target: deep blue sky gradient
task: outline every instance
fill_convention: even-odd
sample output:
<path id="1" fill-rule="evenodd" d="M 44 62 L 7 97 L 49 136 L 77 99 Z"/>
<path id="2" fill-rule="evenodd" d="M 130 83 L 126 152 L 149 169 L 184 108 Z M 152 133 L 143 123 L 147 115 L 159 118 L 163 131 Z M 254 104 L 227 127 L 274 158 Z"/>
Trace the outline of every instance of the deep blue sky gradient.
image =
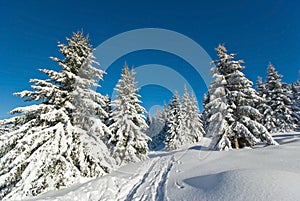
<path id="1" fill-rule="evenodd" d="M 226 1 L 215 0 L 209 1 L 190 0 L 184 1 L 179 0 L 123 1 L 119 0 L 101 1 L 78 1 L 70 0 L 62 1 L 54 0 L 48 1 L 28 0 L 24 1 L 18 0 L 0 0 L 0 53 L 1 57 L 0 68 L 0 118 L 8 117 L 9 110 L 25 104 L 21 98 L 12 96 L 12 93 L 26 89 L 30 89 L 29 78 L 45 78 L 43 74 L 37 71 L 38 68 L 47 68 L 59 70 L 57 64 L 49 59 L 50 56 L 60 56 L 57 46 L 58 41 L 65 42 L 65 37 L 70 36 L 73 31 L 82 30 L 90 35 L 91 42 L 95 48 L 104 41 L 120 33 L 134 29 L 151 27 L 169 29 L 183 34 L 192 39 L 202 46 L 212 58 L 217 58 L 214 49 L 219 43 L 224 43 L 229 51 L 237 54 L 237 58 L 244 59 L 246 68 L 244 72 L 248 78 L 255 82 L 258 75 L 264 77 L 268 63 L 272 62 L 280 74 L 284 75 L 283 80 L 288 83 L 295 82 L 298 78 L 298 72 L 300 68 L 300 1 L 285 1 L 281 0 L 269 1 L 240 1 L 236 0 Z M 184 68 L 184 61 L 180 61 L 172 55 L 155 51 L 146 53 L 138 52 L 124 56 L 114 63 L 116 67 L 109 69 L 107 76 L 112 76 L 115 81 L 118 79 L 121 66 L 126 60 L 129 65 L 142 65 L 148 62 L 165 63 L 169 66 L 176 66 L 180 62 Z M 171 95 L 168 91 L 153 86 L 149 86 L 141 89 L 144 105 L 148 109 L 155 104 L 162 104 L 163 100 L 168 101 Z M 196 90 L 200 90 L 199 95 L 207 90 L 200 79 L 199 86 L 195 86 Z M 115 83 L 107 83 L 99 83 L 106 86 L 103 92 L 108 93 Z M 202 101 L 200 96 L 197 101 Z M 193 80 L 194 84 L 199 80 Z"/>

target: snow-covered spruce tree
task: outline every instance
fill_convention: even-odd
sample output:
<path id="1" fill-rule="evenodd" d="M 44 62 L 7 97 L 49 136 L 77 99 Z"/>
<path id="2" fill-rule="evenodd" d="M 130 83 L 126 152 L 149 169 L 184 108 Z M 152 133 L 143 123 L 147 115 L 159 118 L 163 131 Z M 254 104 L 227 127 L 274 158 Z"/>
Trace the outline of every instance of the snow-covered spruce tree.
<path id="1" fill-rule="evenodd" d="M 121 78 L 115 88 L 116 93 L 117 91 L 116 99 L 112 103 L 112 112 L 110 116 L 110 120 L 112 123 L 109 128 L 111 129 L 112 133 L 110 137 L 109 142 L 111 147 L 112 155 L 116 160 L 118 165 L 123 165 L 132 162 L 136 162 L 147 159 L 148 147 L 147 143 L 150 138 L 144 133 L 147 126 L 144 115 L 145 109 L 140 105 L 141 101 L 139 99 L 140 95 L 137 93 L 139 89 L 136 86 L 137 84 L 134 79 L 135 74 L 134 69 L 130 70 L 126 64 L 125 65 L 122 71 Z"/>
<path id="2" fill-rule="evenodd" d="M 210 84 L 208 93 L 205 95 L 204 104 L 204 110 L 203 114 L 204 116 L 205 132 L 207 137 L 211 137 L 212 139 L 210 146 L 211 149 L 222 150 L 227 150 L 232 149 L 232 145 L 231 139 L 233 135 L 230 128 L 230 123 L 229 119 L 231 118 L 231 114 L 232 110 L 229 109 L 229 101 L 227 96 L 228 94 L 228 89 L 226 88 L 227 82 L 224 75 L 223 76 L 219 70 L 220 66 L 215 66 L 217 67 L 212 67 L 211 71 L 214 81 Z"/>
<path id="3" fill-rule="evenodd" d="M 62 69 L 58 72 L 53 70 L 41 69 L 49 78 L 45 80 L 35 79 L 31 80 L 33 91 L 25 91 L 15 94 L 29 101 L 39 101 L 32 105 L 14 109 L 11 113 L 20 115 L 10 119 L 2 120 L 1 124 L 11 125 L 11 132 L 0 136 L 0 197 L 19 200 L 27 196 L 34 196 L 47 191 L 69 186 L 83 179 L 99 176 L 107 173 L 112 169 L 114 161 L 110 156 L 107 148 L 102 139 L 109 130 L 98 118 L 107 115 L 102 108 L 103 97 L 90 89 L 97 84 L 97 80 L 102 79 L 103 71 L 96 69 L 92 49 L 88 37 L 84 37 L 82 33 L 78 32 L 73 34 L 72 38 L 67 38 L 67 44 L 59 44 L 58 46 L 64 58 L 52 58 Z"/>
<path id="4" fill-rule="evenodd" d="M 148 142 L 148 147 L 149 145 L 150 150 L 160 150 L 164 148 L 165 134 L 164 129 L 166 121 L 164 114 L 166 112 L 164 107 L 162 112 L 159 108 L 157 111 L 156 115 L 153 117 L 151 117 L 151 122 L 148 129 L 147 128 L 146 133 L 150 138 L 151 136 L 151 141 Z"/>
<path id="5" fill-rule="evenodd" d="M 292 109 L 294 118 L 297 122 L 296 121 L 297 127 L 298 132 L 300 129 L 300 71 L 299 73 L 299 78 L 297 82 L 292 84 L 291 88 L 292 90 L 293 95 L 292 98 Z"/>
<path id="6" fill-rule="evenodd" d="M 198 106 L 198 102 L 194 94 L 191 94 L 190 97 L 191 107 L 191 111 L 190 118 L 192 119 L 191 124 L 192 128 L 191 129 L 192 133 L 197 133 L 195 136 L 201 137 L 197 139 L 199 141 L 206 135 L 203 124 L 203 117 Z"/>
<path id="7" fill-rule="evenodd" d="M 104 98 L 104 107 L 103 107 L 106 113 L 107 114 L 108 114 L 107 116 L 103 116 L 102 120 L 108 128 L 112 123 L 111 121 L 110 123 L 110 120 L 109 113 L 110 115 L 112 111 L 111 104 L 111 98 L 107 95 L 105 95 Z"/>
<path id="8" fill-rule="evenodd" d="M 180 112 L 180 107 L 181 107 L 178 93 L 179 92 L 175 91 L 172 99 L 168 105 L 167 114 L 167 118 L 165 128 L 166 133 L 165 142 L 165 149 L 168 150 L 173 150 L 177 149 L 182 146 L 182 139 L 181 134 L 182 136 L 182 130 L 180 130 L 181 126 L 180 127 L 181 122 L 180 117 L 181 119 Z"/>
<path id="9" fill-rule="evenodd" d="M 167 127 L 166 122 L 167 124 L 167 115 L 168 109 L 166 103 L 165 103 L 162 110 L 159 109 L 156 114 L 155 119 L 157 124 L 157 128 L 156 132 L 157 134 L 152 137 L 151 141 L 148 142 L 148 145 L 151 150 L 156 150 L 154 151 L 163 150 L 165 147 L 165 142 L 167 130 L 168 130 Z"/>
<path id="10" fill-rule="evenodd" d="M 161 131 L 162 127 L 163 126 L 157 124 L 161 124 L 160 123 L 156 117 L 157 116 L 150 116 L 150 113 L 148 113 L 149 115 L 147 117 L 146 122 L 148 126 L 148 127 L 145 131 L 146 135 L 150 137 L 151 138 L 152 138 L 156 135 Z"/>
<path id="11" fill-rule="evenodd" d="M 207 137 L 207 132 L 206 132 L 208 125 L 208 117 L 210 114 L 210 109 L 208 108 L 206 108 L 206 106 L 209 102 L 210 98 L 210 94 L 208 92 L 204 94 L 203 97 L 202 106 L 203 104 L 204 109 L 202 113 L 203 124 L 204 132 L 205 130 L 205 134 Z"/>
<path id="12" fill-rule="evenodd" d="M 188 92 L 186 87 L 184 87 L 184 92 L 181 103 L 181 110 L 180 108 L 181 119 L 180 117 L 181 123 L 179 124 L 181 127 L 181 132 L 183 133 L 182 138 L 183 138 L 182 143 L 185 144 L 189 144 L 197 142 L 201 140 L 204 134 L 204 131 L 200 112 L 198 108 L 198 104 L 194 95 L 190 95 Z"/>
<path id="13" fill-rule="evenodd" d="M 279 75 L 272 64 L 269 64 L 267 72 L 267 79 L 263 85 L 263 89 L 258 89 L 261 96 L 266 98 L 266 104 L 270 107 L 264 111 L 262 111 L 266 108 L 262 108 L 261 112 L 263 112 L 263 115 L 261 119 L 261 123 L 267 128 L 269 132 L 273 133 L 282 132 L 287 132 L 292 131 L 296 129 L 296 121 L 292 111 L 291 91 L 286 84 L 281 81 L 282 75 Z"/>
<path id="14" fill-rule="evenodd" d="M 212 138 L 217 138 L 220 140 L 213 140 L 217 144 L 212 146 L 222 150 L 233 147 L 237 149 L 241 147 L 247 146 L 251 147 L 261 140 L 266 142 L 268 144 L 277 144 L 264 126 L 258 122 L 261 115 L 257 109 L 255 109 L 255 105 L 260 98 L 252 87 L 252 82 L 247 79 L 241 71 L 244 67 L 242 65 L 243 61 L 239 60 L 238 61 L 234 60 L 234 54 L 227 54 L 227 50 L 223 45 L 219 45 L 216 49 L 219 59 L 215 61 L 217 75 L 220 75 L 219 80 L 222 87 L 220 88 L 221 92 L 215 92 L 216 94 L 220 93 L 219 96 L 223 100 L 216 100 L 220 102 L 220 110 L 215 110 L 215 112 L 209 111 L 211 112 L 209 120 L 219 120 L 223 122 L 219 130 L 218 128 Z M 209 104 L 216 99 L 209 96 L 211 100 L 205 101 Z M 212 118 L 214 114 L 216 117 Z M 211 87 L 217 90 L 217 88 Z M 230 146 L 228 144 L 230 140 Z"/>
<path id="15" fill-rule="evenodd" d="M 174 150 L 179 148 L 184 145 L 194 143 L 200 141 L 204 134 L 203 126 L 200 113 L 198 108 L 196 100 L 194 96 L 189 94 L 185 87 L 185 91 L 182 100 L 180 101 L 177 91 L 174 92 L 173 98 L 170 102 L 168 106 L 166 121 L 164 129 L 165 135 L 165 150 Z"/>
<path id="16" fill-rule="evenodd" d="M 273 111 L 271 107 L 267 104 L 268 102 L 267 98 L 266 97 L 266 86 L 261 77 L 258 77 L 257 82 L 257 87 L 258 95 L 259 95 L 261 99 L 257 102 L 257 106 L 256 107 L 260 112 L 262 115 L 260 121 L 267 129 L 269 132 L 272 128 L 276 127 L 273 121 L 272 122 L 273 116 Z M 264 122 L 263 120 L 264 118 Z"/>
<path id="17" fill-rule="evenodd" d="M 258 76 L 257 79 L 257 88 L 256 86 L 259 95 L 262 95 L 262 92 L 265 91 L 265 86 L 263 82 L 262 77 Z"/>

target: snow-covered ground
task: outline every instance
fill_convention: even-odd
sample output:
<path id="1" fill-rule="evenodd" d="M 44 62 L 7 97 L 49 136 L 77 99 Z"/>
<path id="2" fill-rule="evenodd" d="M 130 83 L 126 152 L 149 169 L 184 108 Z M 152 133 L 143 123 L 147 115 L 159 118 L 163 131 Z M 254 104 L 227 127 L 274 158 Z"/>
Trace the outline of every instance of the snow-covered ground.
<path id="1" fill-rule="evenodd" d="M 103 201 L 108 200 L 168 200 L 175 201 L 186 200 L 190 201 L 194 200 L 229 201 L 251 201 L 255 200 L 270 201 L 300 200 L 300 133 L 292 134 L 278 134 L 273 137 L 282 145 L 278 146 L 269 146 L 257 145 L 254 150 L 244 149 L 226 152 L 208 151 L 206 148 L 210 140 L 205 138 L 201 143 L 184 148 L 178 151 L 168 152 L 156 152 L 150 154 L 150 159 L 140 163 L 127 165 L 108 175 L 88 182 L 83 184 L 79 184 L 67 189 L 47 193 L 31 200 L 81 201 L 88 200 L 99 200 Z"/>

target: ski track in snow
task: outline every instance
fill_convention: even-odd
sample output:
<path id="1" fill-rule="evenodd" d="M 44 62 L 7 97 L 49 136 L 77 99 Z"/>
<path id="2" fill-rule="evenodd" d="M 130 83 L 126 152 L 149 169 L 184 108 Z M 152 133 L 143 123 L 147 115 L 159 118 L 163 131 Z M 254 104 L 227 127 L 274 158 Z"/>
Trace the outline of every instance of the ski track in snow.
<path id="1" fill-rule="evenodd" d="M 125 200 L 127 201 L 136 200 L 150 200 L 157 201 L 168 200 L 165 196 L 167 181 L 169 173 L 171 170 L 173 166 L 174 162 L 174 157 L 172 157 L 168 156 L 168 157 L 159 158 L 153 161 L 149 168 L 145 173 L 142 178 L 133 188 L 130 192 Z"/>

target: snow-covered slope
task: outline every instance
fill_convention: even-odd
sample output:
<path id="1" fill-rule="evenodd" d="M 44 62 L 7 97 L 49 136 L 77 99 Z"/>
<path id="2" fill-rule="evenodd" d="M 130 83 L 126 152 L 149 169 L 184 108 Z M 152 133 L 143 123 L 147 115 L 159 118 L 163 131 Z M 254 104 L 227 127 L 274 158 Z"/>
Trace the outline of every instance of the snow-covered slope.
<path id="1" fill-rule="evenodd" d="M 186 200 L 201 200 L 222 201 L 229 200 L 233 201 L 268 200 L 300 200 L 300 133 L 277 135 L 273 137 L 282 145 L 265 147 L 262 145 L 257 147 L 253 150 L 245 149 L 226 152 L 209 151 L 205 148 L 210 141 L 206 138 L 200 143 L 177 151 L 169 152 L 156 152 L 151 154 L 149 160 L 135 164 L 130 164 L 121 168 L 109 175 L 64 190 L 49 192 L 31 200 L 55 200 L 60 201 L 109 200 L 169 200 L 173 201 Z"/>

